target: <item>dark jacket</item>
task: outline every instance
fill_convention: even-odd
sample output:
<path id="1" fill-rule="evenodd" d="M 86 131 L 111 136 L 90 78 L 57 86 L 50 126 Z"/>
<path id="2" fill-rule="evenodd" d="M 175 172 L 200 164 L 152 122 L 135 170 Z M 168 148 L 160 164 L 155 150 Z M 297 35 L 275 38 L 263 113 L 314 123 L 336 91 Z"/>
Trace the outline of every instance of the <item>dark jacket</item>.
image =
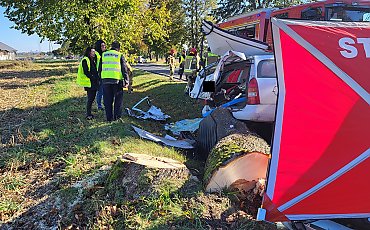
<path id="1" fill-rule="evenodd" d="M 103 52 L 101 49 L 101 44 L 106 42 L 102 41 L 104 40 L 98 40 L 95 44 L 95 49 L 101 56 Z"/>
<path id="2" fill-rule="evenodd" d="M 85 89 L 97 90 L 99 87 L 99 82 L 100 78 L 98 74 L 98 72 L 96 68 L 96 58 L 92 59 L 94 60 L 90 59 L 90 71 L 89 71 L 87 63 L 87 61 L 85 60 L 82 61 L 82 65 L 84 73 L 90 80 L 91 84 L 91 87 L 85 87 Z"/>

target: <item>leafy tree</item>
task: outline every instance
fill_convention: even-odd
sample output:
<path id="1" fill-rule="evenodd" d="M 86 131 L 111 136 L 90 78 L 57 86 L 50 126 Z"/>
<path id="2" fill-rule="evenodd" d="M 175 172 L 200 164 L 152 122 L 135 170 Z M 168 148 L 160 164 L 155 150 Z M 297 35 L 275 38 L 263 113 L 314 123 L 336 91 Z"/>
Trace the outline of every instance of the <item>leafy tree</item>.
<path id="1" fill-rule="evenodd" d="M 213 13 L 213 14 L 217 21 L 221 21 L 233 16 L 236 15 L 262 8 L 267 8 L 271 7 L 282 8 L 286 7 L 300 4 L 309 2 L 312 0 L 218 0 L 218 7 Z"/>
<path id="2" fill-rule="evenodd" d="M 155 52 L 157 57 L 164 52 L 167 47 L 166 41 L 169 39 L 167 28 L 170 22 L 170 15 L 167 8 L 168 6 L 168 1 L 161 1 L 151 0 L 148 5 L 148 9 L 146 12 L 144 23 L 144 43 L 149 47 L 148 53 Z"/>
<path id="3" fill-rule="evenodd" d="M 171 16 L 171 21 L 172 21 L 169 32 L 169 41 L 171 48 L 176 47 L 178 51 L 182 49 L 182 44 L 186 35 L 186 26 L 185 28 L 186 14 L 183 5 L 183 1 L 181 0 L 176 0 L 176 4 L 171 4 L 169 10 L 170 8 Z"/>
<path id="4" fill-rule="evenodd" d="M 70 47 L 70 42 L 66 41 L 68 42 L 64 42 L 61 46 L 61 47 L 57 49 L 52 51 L 52 53 L 56 56 L 64 56 L 68 55 L 69 45 Z"/>
<path id="5" fill-rule="evenodd" d="M 143 35 L 145 44 L 148 46 L 148 53 L 154 52 L 156 54 L 156 58 L 165 54 L 168 53 L 169 49 L 176 46 L 177 44 L 181 42 L 184 31 L 184 12 L 182 8 L 182 0 L 150 0 L 148 5 L 148 9 L 146 12 L 144 23 L 144 35 Z"/>
<path id="6" fill-rule="evenodd" d="M 185 25 L 187 32 L 184 38 L 188 41 L 188 45 L 192 47 L 198 48 L 202 37 L 203 36 L 200 29 L 201 27 L 201 22 L 205 19 L 211 20 L 213 19 L 210 15 L 212 10 L 216 8 L 216 0 L 183 0 L 184 8 L 186 12 L 186 20 Z"/>
<path id="7" fill-rule="evenodd" d="M 16 0 L 1 0 L 0 5 L 6 7 L 5 15 L 16 24 L 14 28 L 30 35 L 35 33 L 42 38 L 62 43 L 67 41 L 71 42 L 69 48 L 76 52 L 82 52 L 87 45 L 91 45 L 98 39 L 104 39 L 108 44 L 115 40 L 120 41 L 124 51 L 129 52 L 132 48 L 134 43 L 140 39 L 142 34 L 143 29 L 140 22 L 143 16 L 145 0 Z"/>

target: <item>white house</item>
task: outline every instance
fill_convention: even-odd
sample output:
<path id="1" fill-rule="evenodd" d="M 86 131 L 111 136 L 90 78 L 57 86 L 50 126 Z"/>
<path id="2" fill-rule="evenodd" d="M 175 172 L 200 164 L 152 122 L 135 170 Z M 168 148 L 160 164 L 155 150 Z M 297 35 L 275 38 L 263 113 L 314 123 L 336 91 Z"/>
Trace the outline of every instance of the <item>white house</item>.
<path id="1" fill-rule="evenodd" d="M 1 42 L 0 43 L 0 60 L 15 60 L 15 55 L 17 50 Z"/>

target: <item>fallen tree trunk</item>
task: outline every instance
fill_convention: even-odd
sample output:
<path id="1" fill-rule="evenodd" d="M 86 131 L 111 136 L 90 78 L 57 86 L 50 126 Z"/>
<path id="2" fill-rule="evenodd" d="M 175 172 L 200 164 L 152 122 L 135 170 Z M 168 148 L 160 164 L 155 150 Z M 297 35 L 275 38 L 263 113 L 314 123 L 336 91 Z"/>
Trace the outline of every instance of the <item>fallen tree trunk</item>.
<path id="1" fill-rule="evenodd" d="M 106 188 L 110 199 L 120 202 L 127 200 L 132 200 L 144 196 L 154 195 L 155 196 L 165 189 L 169 192 L 178 190 L 189 178 L 191 174 L 185 165 L 179 162 L 169 158 L 149 156 L 150 155 L 129 153 L 120 158 L 112 168 L 106 182 Z"/>
<path id="2" fill-rule="evenodd" d="M 270 151 L 270 147 L 264 140 L 254 133 L 241 134 L 235 133 L 237 134 L 232 134 L 220 140 L 212 150 L 208 157 L 205 168 L 204 179 L 205 190 L 208 192 L 218 192 L 225 188 L 234 189 L 239 190 L 239 196 L 249 197 L 252 201 L 254 198 L 249 192 L 254 190 L 253 194 L 257 195 L 262 193 L 264 189 L 264 178 L 265 180 Z"/>
<path id="3" fill-rule="evenodd" d="M 237 133 L 248 133 L 250 132 L 248 128 L 245 123 L 241 121 L 234 118 L 229 110 L 221 107 L 216 109 L 208 116 L 201 121 L 200 124 L 197 135 L 197 151 L 199 158 L 206 160 L 210 152 L 215 145 L 223 138 L 232 134 Z"/>

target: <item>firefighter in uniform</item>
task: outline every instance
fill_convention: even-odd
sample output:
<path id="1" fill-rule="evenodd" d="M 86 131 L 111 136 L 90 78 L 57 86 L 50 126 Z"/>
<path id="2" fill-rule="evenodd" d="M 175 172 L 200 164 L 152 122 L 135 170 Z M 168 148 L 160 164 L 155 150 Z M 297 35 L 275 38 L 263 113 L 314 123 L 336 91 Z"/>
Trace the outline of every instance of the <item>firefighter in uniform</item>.
<path id="1" fill-rule="evenodd" d="M 205 66 L 209 65 L 215 62 L 218 62 L 219 58 L 219 56 L 213 53 L 209 52 L 207 52 L 205 58 L 205 63 L 204 67 Z"/>
<path id="2" fill-rule="evenodd" d="M 101 60 L 101 64 L 99 70 L 101 72 L 101 76 L 103 87 L 103 97 L 106 115 L 106 118 L 108 122 L 119 119 L 122 115 L 123 97 L 123 88 L 127 86 L 128 80 L 128 75 L 126 63 L 124 56 L 120 52 L 120 44 L 116 41 L 112 43 L 111 50 L 107 51 L 102 54 Z"/>
<path id="3" fill-rule="evenodd" d="M 175 58 L 174 56 L 175 50 L 173 49 L 170 50 L 170 54 L 168 58 L 168 59 L 170 70 L 170 80 L 173 80 L 173 77 L 175 69 Z"/>
<path id="4" fill-rule="evenodd" d="M 200 58 L 199 57 L 197 54 L 197 50 L 195 48 L 191 48 L 189 53 L 190 54 L 185 57 L 185 60 L 184 73 L 187 79 L 187 85 L 185 89 L 185 93 L 189 93 L 191 91 L 200 66 L 199 65 Z"/>
<path id="5" fill-rule="evenodd" d="M 129 79 L 127 90 L 130 95 L 133 91 L 133 69 L 131 65 L 127 62 L 126 63 L 128 75 L 128 79 Z"/>
<path id="6" fill-rule="evenodd" d="M 182 78 L 182 76 L 184 72 L 185 61 L 186 55 L 186 51 L 184 50 L 182 50 L 182 53 L 179 58 L 179 70 L 178 72 L 180 81 Z"/>

